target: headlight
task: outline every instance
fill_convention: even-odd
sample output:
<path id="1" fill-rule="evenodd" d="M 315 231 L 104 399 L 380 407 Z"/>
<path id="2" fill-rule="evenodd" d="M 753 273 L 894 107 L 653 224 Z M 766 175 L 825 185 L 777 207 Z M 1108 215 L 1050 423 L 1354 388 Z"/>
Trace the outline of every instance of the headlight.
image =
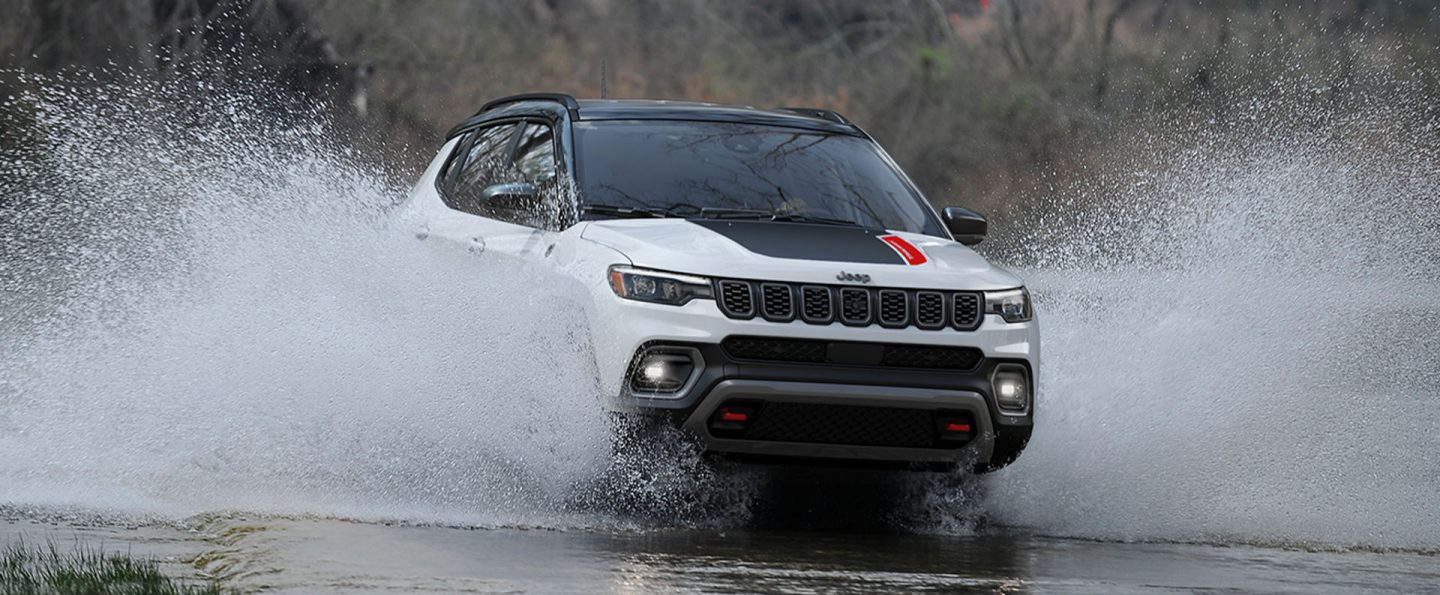
<path id="1" fill-rule="evenodd" d="M 1032 320 L 1033 316 L 1033 310 L 1029 292 L 1022 287 L 1017 289 L 1000 291 L 985 292 L 985 313 L 1001 315 L 1006 322 L 1014 323 Z"/>
<path id="2" fill-rule="evenodd" d="M 609 279 L 612 290 L 620 297 L 635 300 L 674 305 L 682 305 L 693 299 L 713 299 L 713 290 L 710 282 L 707 278 L 634 268 L 617 265 L 609 268 Z"/>

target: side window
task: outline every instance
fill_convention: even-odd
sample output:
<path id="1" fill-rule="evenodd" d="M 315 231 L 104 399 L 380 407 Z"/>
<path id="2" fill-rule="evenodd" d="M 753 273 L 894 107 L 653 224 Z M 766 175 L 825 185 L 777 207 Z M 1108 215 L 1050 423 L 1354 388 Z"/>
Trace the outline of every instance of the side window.
<path id="1" fill-rule="evenodd" d="M 439 183 L 441 192 L 448 204 L 450 195 L 454 193 L 459 184 L 460 176 L 465 164 L 465 159 L 470 145 L 478 133 L 472 131 L 461 136 L 441 174 L 441 178 Z"/>
<path id="2" fill-rule="evenodd" d="M 497 125 L 470 133 L 466 141 L 457 147 L 457 154 L 444 175 L 442 186 L 447 204 L 452 208 L 473 214 L 527 226 L 548 229 L 560 229 L 563 224 L 561 220 L 568 209 L 560 201 L 565 200 L 559 190 L 554 133 L 548 124 L 536 122 L 522 122 Z"/>
<path id="3" fill-rule="evenodd" d="M 508 123 L 481 129 L 468 133 L 456 149 L 456 154 L 445 170 L 441 186 L 443 198 L 451 208 L 475 214 L 483 214 L 480 203 L 483 187 L 497 180 L 509 161 L 509 152 L 518 124 Z"/>
<path id="4" fill-rule="evenodd" d="M 515 166 L 521 179 L 537 184 L 545 184 L 554 180 L 556 176 L 554 142 L 552 130 L 548 125 L 537 123 L 527 123 L 520 137 Z"/>
<path id="5" fill-rule="evenodd" d="M 485 186 L 501 181 L 509 162 L 511 141 L 518 124 L 504 124 L 477 131 L 463 162 L 455 189 L 462 195 L 474 195 L 477 199 L 480 192 Z"/>

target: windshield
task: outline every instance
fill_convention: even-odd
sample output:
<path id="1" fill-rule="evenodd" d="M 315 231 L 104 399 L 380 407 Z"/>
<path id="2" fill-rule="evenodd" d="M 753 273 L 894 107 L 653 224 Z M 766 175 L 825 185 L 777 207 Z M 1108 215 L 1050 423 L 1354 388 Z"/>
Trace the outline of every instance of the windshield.
<path id="1" fill-rule="evenodd" d="M 833 133 L 752 124 L 682 121 L 603 121 L 574 123 L 582 209 L 594 216 L 616 216 L 617 208 L 646 211 L 654 216 L 705 217 L 747 217 L 857 225 L 891 230 L 916 232 L 944 237 L 932 213 L 869 139 Z"/>

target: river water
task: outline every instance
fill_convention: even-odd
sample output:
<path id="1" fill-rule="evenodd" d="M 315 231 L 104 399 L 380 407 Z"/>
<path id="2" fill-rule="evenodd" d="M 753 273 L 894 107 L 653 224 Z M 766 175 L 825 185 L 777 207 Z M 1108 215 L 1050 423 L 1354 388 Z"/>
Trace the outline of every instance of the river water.
<path id="1" fill-rule="evenodd" d="M 591 592 L 834 593 L 883 592 L 1089 593 L 1106 592 L 1421 593 L 1440 589 L 1440 558 L 1422 553 L 1316 550 L 1235 544 L 1133 543 L 1054 538 L 998 528 L 969 535 L 929 535 L 773 526 L 712 530 L 673 528 L 632 531 L 531 528 L 467 528 L 367 523 L 329 519 L 226 516 L 172 524 L 112 524 L 95 520 L 19 520 L 0 524 L 0 542 L 49 541 L 64 549 L 74 542 L 158 560 L 170 574 L 185 578 L 214 577 L 237 589 L 287 593 L 436 592 L 473 593 L 516 592 L 557 593 Z"/>
<path id="2" fill-rule="evenodd" d="M 479 591 L 673 588 L 722 591 L 939 590 L 1066 590 L 1419 591 L 1434 588 L 1440 543 L 1440 340 L 1440 169 L 1432 123 L 1402 109 L 1339 110 L 1287 127 L 1281 114 L 1256 114 L 1254 126 L 1136 143 L 1137 157 L 1086 184 L 1062 188 L 995 223 L 1003 231 L 986 252 L 1023 273 L 1037 297 L 1045 344 L 1035 440 L 1015 466 L 984 478 L 942 475 L 818 478 L 785 470 L 714 467 L 681 440 L 611 459 L 605 421 L 592 416 L 596 381 L 574 304 L 545 273 L 430 249 L 390 215 L 406 184 L 356 159 L 322 121 L 277 125 L 252 113 L 244 94 L 220 94 L 185 119 L 143 85 L 80 87 L 53 80 L 26 97 L 43 131 L 32 152 L 6 158 L 0 269 L 0 494 L 6 537 L 94 535 L 120 543 L 168 542 L 154 553 L 249 587 Z M 114 123 L 103 129 L 74 125 L 101 117 Z"/>

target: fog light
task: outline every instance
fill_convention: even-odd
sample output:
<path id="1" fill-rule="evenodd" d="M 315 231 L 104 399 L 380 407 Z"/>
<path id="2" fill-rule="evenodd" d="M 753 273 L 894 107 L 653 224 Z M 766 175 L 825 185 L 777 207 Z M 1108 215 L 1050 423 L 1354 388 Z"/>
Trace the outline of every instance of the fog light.
<path id="1" fill-rule="evenodd" d="M 668 377 L 672 375 L 669 364 L 664 361 L 660 361 L 653 359 L 642 368 L 642 373 L 647 383 L 658 385 L 665 382 Z"/>
<path id="2" fill-rule="evenodd" d="M 992 384 L 997 404 L 1001 409 L 1012 411 L 1023 411 L 1028 409 L 1030 401 L 1030 389 L 1028 379 L 1028 370 L 1023 366 L 1015 364 L 1003 364 L 998 366 L 992 376 Z"/>
<path id="3" fill-rule="evenodd" d="M 690 348 L 670 347 L 653 347 L 646 350 L 635 360 L 629 382 L 632 392 L 641 393 L 673 395 L 681 391 L 696 373 L 699 366 L 699 353 Z"/>

